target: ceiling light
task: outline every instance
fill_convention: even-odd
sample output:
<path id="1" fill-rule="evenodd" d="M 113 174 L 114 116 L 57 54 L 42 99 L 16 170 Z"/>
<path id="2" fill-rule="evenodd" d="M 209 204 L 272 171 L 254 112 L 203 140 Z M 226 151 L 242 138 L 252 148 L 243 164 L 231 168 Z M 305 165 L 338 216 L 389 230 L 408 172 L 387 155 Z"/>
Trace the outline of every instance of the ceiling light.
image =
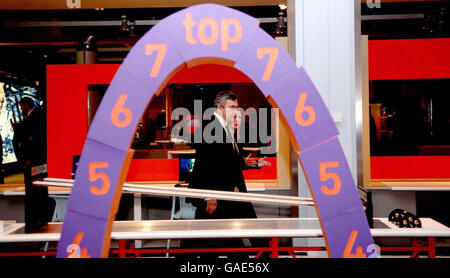
<path id="1" fill-rule="evenodd" d="M 130 37 L 136 37 L 135 29 L 136 23 L 135 25 L 135 21 L 132 21 L 129 29 L 129 33 Z"/>
<path id="2" fill-rule="evenodd" d="M 120 29 L 123 33 L 124 32 L 128 31 L 127 16 L 126 15 L 122 15 L 122 20 Z"/>
<path id="3" fill-rule="evenodd" d="M 282 36 L 286 35 L 286 27 L 285 23 L 284 14 L 283 10 L 280 10 L 277 23 L 276 24 L 276 28 L 274 32 L 275 35 L 278 36 Z"/>

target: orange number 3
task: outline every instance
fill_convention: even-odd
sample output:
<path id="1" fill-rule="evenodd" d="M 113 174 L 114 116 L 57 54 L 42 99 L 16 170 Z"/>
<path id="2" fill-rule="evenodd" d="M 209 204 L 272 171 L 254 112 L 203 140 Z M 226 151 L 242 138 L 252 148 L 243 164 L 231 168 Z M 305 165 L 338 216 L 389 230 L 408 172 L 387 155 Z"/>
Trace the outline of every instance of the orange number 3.
<path id="1" fill-rule="evenodd" d="M 339 167 L 339 162 L 335 161 L 331 162 L 322 162 L 319 164 L 320 172 L 320 180 L 324 182 L 330 179 L 332 179 L 334 183 L 334 185 L 331 189 L 324 185 L 321 188 L 322 192 L 326 195 L 335 195 L 339 193 L 341 188 L 341 180 L 338 174 L 336 173 L 331 172 L 327 172 L 327 168 L 335 168 Z"/>
<path id="2" fill-rule="evenodd" d="M 90 186 L 90 190 L 92 194 L 97 195 L 102 195 L 106 194 L 109 190 L 110 186 L 110 181 L 106 173 L 98 172 L 97 173 L 97 168 L 104 168 L 108 167 L 108 162 L 90 162 L 89 165 L 89 182 L 93 182 L 99 179 L 101 180 L 103 184 L 101 188 L 99 188 L 93 185 Z"/>
<path id="3" fill-rule="evenodd" d="M 358 231 L 354 230 L 356 231 L 352 231 L 349 238 L 344 250 L 343 257 L 346 258 L 365 258 L 367 257 L 365 253 L 363 252 L 362 247 L 356 247 L 356 251 L 355 253 L 351 253 L 352 250 L 356 240 L 358 233 Z"/>

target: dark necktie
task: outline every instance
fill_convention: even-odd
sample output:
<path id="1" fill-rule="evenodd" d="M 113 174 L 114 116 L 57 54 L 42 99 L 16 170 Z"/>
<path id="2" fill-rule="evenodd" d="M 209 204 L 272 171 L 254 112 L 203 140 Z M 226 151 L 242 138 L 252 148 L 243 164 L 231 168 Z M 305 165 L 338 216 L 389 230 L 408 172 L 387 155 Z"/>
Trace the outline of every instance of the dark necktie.
<path id="1" fill-rule="evenodd" d="M 226 126 L 227 136 L 232 140 L 233 146 L 233 147 L 237 152 L 239 155 L 239 149 L 235 140 L 234 141 L 234 137 L 231 132 L 228 125 Z"/>

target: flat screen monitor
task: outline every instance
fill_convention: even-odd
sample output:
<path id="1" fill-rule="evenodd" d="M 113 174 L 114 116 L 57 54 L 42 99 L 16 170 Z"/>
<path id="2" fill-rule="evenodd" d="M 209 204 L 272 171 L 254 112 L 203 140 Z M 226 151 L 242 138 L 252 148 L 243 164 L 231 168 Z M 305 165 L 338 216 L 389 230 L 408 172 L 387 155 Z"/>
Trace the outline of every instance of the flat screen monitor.
<path id="1" fill-rule="evenodd" d="M 80 155 L 75 155 L 73 156 L 72 171 L 72 179 L 76 178 L 75 177 L 75 174 L 79 163 L 80 157 Z"/>
<path id="2" fill-rule="evenodd" d="M 194 158 L 190 156 L 180 156 L 179 161 L 179 180 L 185 182 L 190 182 L 191 177 L 195 162 L 195 158 Z"/>
<path id="3" fill-rule="evenodd" d="M 18 82 L 14 82 L 10 80 L 5 81 L 0 79 L 0 131 L 2 139 L 2 158 L 2 163 L 5 164 L 17 162 L 21 158 L 23 150 L 22 125 L 20 124 L 24 121 L 24 116 L 21 110 L 19 103 L 23 98 L 30 98 L 34 103 L 35 107 L 43 108 L 43 97 L 38 85 L 34 84 L 30 86 L 22 84 L 17 84 Z M 41 131 L 44 133 L 47 131 L 43 130 Z"/>

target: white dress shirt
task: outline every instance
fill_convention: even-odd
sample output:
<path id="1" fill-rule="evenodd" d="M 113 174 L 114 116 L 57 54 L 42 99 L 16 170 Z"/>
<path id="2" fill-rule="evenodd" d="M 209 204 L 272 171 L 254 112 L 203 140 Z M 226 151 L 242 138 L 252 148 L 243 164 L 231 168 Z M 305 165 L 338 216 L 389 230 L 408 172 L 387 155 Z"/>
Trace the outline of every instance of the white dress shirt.
<path id="1" fill-rule="evenodd" d="M 235 149 L 234 138 L 229 132 L 230 130 L 228 126 L 228 124 L 223 118 L 223 117 L 216 112 L 214 112 L 215 117 L 219 120 L 220 123 L 225 130 L 227 134 L 227 135 L 233 144 L 233 148 Z"/>

